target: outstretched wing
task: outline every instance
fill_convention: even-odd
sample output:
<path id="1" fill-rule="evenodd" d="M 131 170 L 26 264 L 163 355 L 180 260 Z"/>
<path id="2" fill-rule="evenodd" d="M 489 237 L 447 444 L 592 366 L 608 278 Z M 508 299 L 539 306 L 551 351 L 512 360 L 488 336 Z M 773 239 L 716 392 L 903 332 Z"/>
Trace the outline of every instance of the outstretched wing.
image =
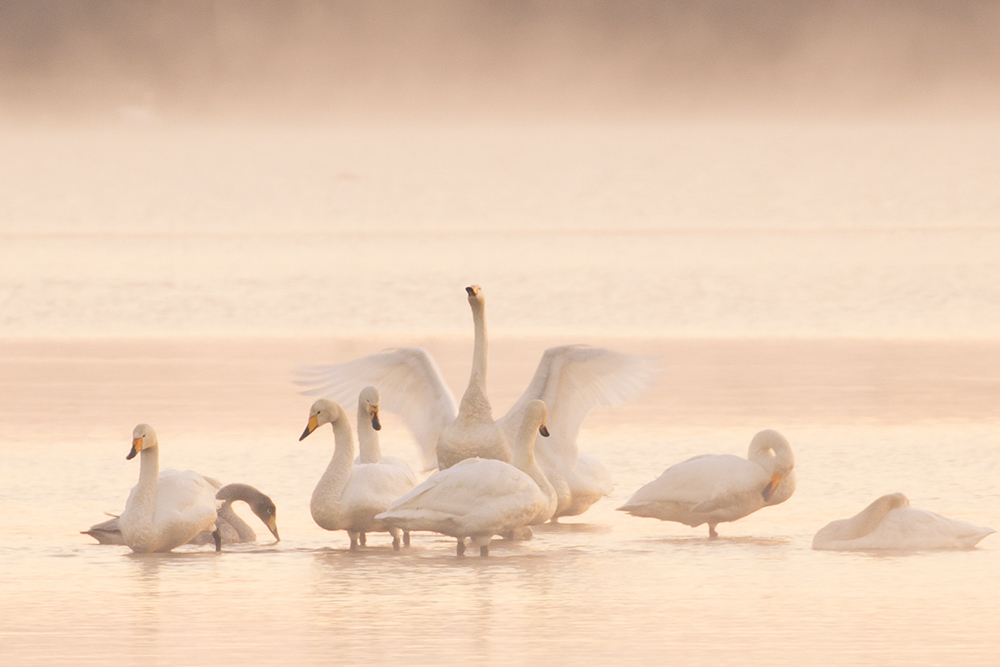
<path id="1" fill-rule="evenodd" d="M 547 424 L 550 437 L 537 439 L 536 444 L 540 458 L 552 463 L 573 467 L 577 456 L 576 440 L 581 425 L 592 408 L 599 406 L 613 406 L 635 399 L 652 384 L 658 371 L 653 365 L 651 359 L 616 352 L 608 349 L 581 345 L 568 345 L 549 348 L 544 352 L 531 382 L 520 398 L 498 422 L 511 442 L 515 438 L 527 404 L 536 398 L 544 401 L 549 410 Z"/>
<path id="2" fill-rule="evenodd" d="M 322 396 L 346 405 L 355 404 L 362 388 L 373 384 L 379 391 L 382 409 L 400 414 L 418 442 L 425 467 L 435 468 L 435 450 L 441 430 L 455 419 L 457 412 L 456 402 L 431 356 L 423 348 L 394 348 L 341 364 L 308 366 L 298 369 L 296 384 L 309 388 L 302 392 L 307 395 Z"/>

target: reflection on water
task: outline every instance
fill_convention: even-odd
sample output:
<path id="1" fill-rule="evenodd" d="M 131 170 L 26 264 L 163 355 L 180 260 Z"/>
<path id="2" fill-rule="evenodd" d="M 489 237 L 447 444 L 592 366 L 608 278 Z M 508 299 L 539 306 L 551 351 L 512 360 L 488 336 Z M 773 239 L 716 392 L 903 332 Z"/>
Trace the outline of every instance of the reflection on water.
<path id="1" fill-rule="evenodd" d="M 986 526 L 1000 524 L 998 428 L 995 414 L 978 408 L 985 385 L 974 376 L 950 383 L 936 411 L 894 409 L 883 421 L 852 412 L 849 398 L 833 409 L 802 417 L 802 405 L 814 399 L 797 381 L 837 396 L 872 371 L 853 346 L 800 341 L 802 356 L 822 356 L 837 371 L 797 373 L 799 355 L 767 362 L 784 385 L 763 374 L 743 386 L 752 396 L 770 386 L 769 399 L 741 410 L 716 410 L 716 395 L 695 391 L 665 411 L 665 397 L 718 376 L 720 358 L 734 377 L 752 377 L 763 352 L 753 341 L 734 354 L 731 341 L 642 343 L 669 357 L 691 350 L 681 379 L 668 377 L 636 405 L 595 413 L 580 434 L 580 448 L 603 462 L 615 480 L 615 491 L 581 517 L 535 528 L 530 541 L 493 543 L 490 558 L 455 558 L 453 539 L 421 532 L 398 554 L 376 533 L 361 552 L 350 552 L 346 534 L 321 531 L 310 519 L 308 498 L 332 452 L 332 441 L 299 447 L 302 410 L 310 402 L 285 383 L 290 368 L 319 343 L 195 341 L 172 347 L 156 341 L 8 344 L 0 358 L 4 404 L 0 429 L 4 522 L 0 522 L 0 637 L 2 664 L 99 665 L 124 661 L 157 664 L 430 664 L 653 663 L 667 655 L 680 664 L 749 665 L 961 663 L 991 665 L 1000 646 L 994 627 L 1000 591 L 995 574 L 1000 541 L 993 535 L 972 551 L 889 554 L 813 552 L 812 535 L 830 520 L 851 515 L 883 492 L 904 491 L 915 505 Z M 283 541 L 230 546 L 217 555 L 208 547 L 184 547 L 171 554 L 132 555 L 122 547 L 99 546 L 77 532 L 121 507 L 137 473 L 122 457 L 132 424 L 145 412 L 160 424 L 163 464 L 253 483 L 275 499 Z M 765 425 L 782 429 L 795 450 L 798 491 L 789 501 L 719 527 L 720 539 L 706 540 L 707 530 L 628 516 L 614 509 L 670 464 L 699 453 L 745 453 L 751 435 Z M 498 339 L 491 347 L 495 408 L 502 411 L 523 386 L 541 343 Z M 470 350 L 439 340 L 434 350 L 449 381 L 463 382 Z M 417 449 L 387 412 L 382 449 L 416 463 Z M 165 406 L 141 390 L 151 368 L 171 368 L 173 380 L 161 386 Z M 970 350 L 927 345 L 958 364 Z M 73 384 L 60 382 L 58 368 L 83 364 Z M 355 349 L 351 341 L 325 347 L 334 355 Z M 979 359 L 994 359 L 992 347 L 973 344 Z M 51 396 L 63 396 L 66 409 L 51 413 Z M 915 365 L 897 369 L 900 379 L 920 370 Z"/>

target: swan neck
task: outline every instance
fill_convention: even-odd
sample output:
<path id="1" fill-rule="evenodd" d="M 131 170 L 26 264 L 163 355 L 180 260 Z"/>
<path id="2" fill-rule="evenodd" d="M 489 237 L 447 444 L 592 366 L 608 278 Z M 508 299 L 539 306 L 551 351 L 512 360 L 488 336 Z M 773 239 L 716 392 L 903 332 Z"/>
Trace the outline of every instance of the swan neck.
<path id="1" fill-rule="evenodd" d="M 326 499 L 335 498 L 339 499 L 349 482 L 353 466 L 354 448 L 353 434 L 350 425 L 342 408 L 336 406 L 337 411 L 331 424 L 334 433 L 335 447 L 333 456 L 315 490 L 313 496 L 314 501 L 319 497 Z"/>
<path id="2" fill-rule="evenodd" d="M 358 422 L 358 435 L 359 459 L 361 463 L 379 463 L 382 459 L 378 433 L 373 427 L 370 416 L 366 407 L 359 404 L 357 416 Z"/>
<path id="3" fill-rule="evenodd" d="M 484 304 L 477 301 L 471 301 L 474 326 L 474 346 L 472 367 L 469 384 L 469 390 L 476 386 L 485 396 L 486 390 L 486 382 L 488 349 L 485 319 Z"/>
<path id="4" fill-rule="evenodd" d="M 140 470 L 138 483 L 137 496 L 143 499 L 153 498 L 155 500 L 159 475 L 158 454 L 157 447 L 145 449 L 140 452 Z"/>
<path id="5" fill-rule="evenodd" d="M 218 517 L 234 528 L 241 542 L 252 541 L 256 539 L 256 535 L 252 528 L 240 517 L 236 514 L 232 507 L 232 500 L 227 500 L 218 511 Z M 246 500 L 241 498 L 239 500 Z"/>

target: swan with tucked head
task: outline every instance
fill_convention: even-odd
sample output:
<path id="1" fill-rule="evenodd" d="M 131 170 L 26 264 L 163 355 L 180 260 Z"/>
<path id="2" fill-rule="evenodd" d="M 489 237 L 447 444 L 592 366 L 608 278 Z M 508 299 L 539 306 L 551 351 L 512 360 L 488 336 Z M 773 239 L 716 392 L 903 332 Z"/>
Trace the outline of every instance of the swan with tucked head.
<path id="1" fill-rule="evenodd" d="M 157 435 L 148 424 L 138 424 L 133 431 L 132 447 L 126 459 L 140 455 L 140 470 L 138 483 L 131 491 L 124 510 L 119 518 L 119 525 L 124 543 L 136 552 L 164 552 L 186 543 L 203 531 L 214 532 L 216 550 L 221 549 L 221 536 L 215 526 L 218 504 L 215 495 L 220 487 L 218 482 L 192 471 L 159 470 Z"/>
<path id="2" fill-rule="evenodd" d="M 544 402 L 536 400 L 526 406 L 521 428 L 515 441 L 513 465 L 492 459 L 472 458 L 463 460 L 448 468 L 437 472 L 391 505 L 388 510 L 377 517 L 389 524 L 410 530 L 427 530 L 455 537 L 459 557 L 465 553 L 465 539 L 469 538 L 472 545 L 479 547 L 481 556 L 488 556 L 492 535 L 510 533 L 519 528 L 545 522 L 554 514 L 557 502 L 554 490 L 535 460 L 533 452 L 536 434 L 548 435 L 546 424 L 547 411 Z"/>
<path id="3" fill-rule="evenodd" d="M 310 506 L 314 521 L 325 530 L 344 530 L 348 532 L 352 551 L 358 549 L 360 534 L 372 532 L 389 532 L 393 538 L 393 548 L 398 550 L 400 546 L 399 529 L 376 518 L 394 500 L 414 486 L 415 480 L 409 470 L 390 463 L 376 462 L 355 464 L 353 434 L 346 414 L 339 404 L 325 399 L 318 399 L 311 407 L 307 426 L 299 439 L 304 439 L 323 424 L 331 424 L 335 441 L 334 455 L 313 493 Z M 367 420 L 370 426 L 379 428 L 377 391 L 373 394 L 366 389 L 359 401 L 359 417 Z M 364 457 L 380 456 L 376 445 L 374 449 L 369 448 Z"/>
<path id="4" fill-rule="evenodd" d="M 858 514 L 848 519 L 833 521 L 818 531 L 813 540 L 813 549 L 846 551 L 889 550 L 911 551 L 937 549 L 965 549 L 974 547 L 978 542 L 995 531 L 990 528 L 976 526 L 965 521 L 948 518 L 932 512 L 911 507 L 908 498 L 899 492 L 881 496 Z"/>
<path id="5" fill-rule="evenodd" d="M 216 527 L 220 534 L 222 544 L 252 542 L 256 540 L 256 533 L 232 508 L 233 503 L 239 501 L 245 502 L 274 536 L 276 541 L 280 541 L 276 521 L 276 507 L 271 498 L 250 485 L 238 483 L 222 486 L 216 494 L 216 499 L 224 502 L 217 512 Z M 125 545 L 121 532 L 118 515 L 94 526 L 81 534 L 90 535 L 101 544 L 110 545 Z M 203 531 L 190 540 L 188 544 L 202 545 L 214 542 L 213 532 Z"/>
<path id="6" fill-rule="evenodd" d="M 795 491 L 794 459 L 789 442 L 775 430 L 764 430 L 754 435 L 746 459 L 732 455 L 701 455 L 671 466 L 658 478 L 639 489 L 619 510 L 638 516 L 678 522 L 693 527 L 708 523 L 710 537 L 717 537 L 716 527 L 719 523 L 735 521 L 767 506 L 779 504 L 787 500 Z"/>

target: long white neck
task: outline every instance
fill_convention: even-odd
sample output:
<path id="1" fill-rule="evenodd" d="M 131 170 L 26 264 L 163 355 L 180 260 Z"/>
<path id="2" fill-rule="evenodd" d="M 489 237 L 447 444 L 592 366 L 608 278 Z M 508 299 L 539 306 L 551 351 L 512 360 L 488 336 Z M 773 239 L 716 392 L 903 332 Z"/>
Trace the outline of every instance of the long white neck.
<path id="1" fill-rule="evenodd" d="M 534 420 L 524 419 L 514 443 L 514 450 L 512 456 L 512 464 L 517 468 L 528 474 L 536 483 L 543 492 L 552 499 L 556 498 L 555 489 L 537 463 L 534 454 L 534 446 L 540 424 L 540 422 L 534 423 Z"/>
<path id="2" fill-rule="evenodd" d="M 335 405 L 332 425 L 335 441 L 335 448 L 333 456 L 326 470 L 317 485 L 312 496 L 311 509 L 315 519 L 318 507 L 322 513 L 322 507 L 326 507 L 333 503 L 338 503 L 350 479 L 353 466 L 354 450 L 354 443 L 353 436 L 349 423 L 343 410 L 339 405 Z"/>
<path id="3" fill-rule="evenodd" d="M 475 299 L 470 299 L 473 316 L 475 336 L 472 367 L 468 386 L 461 402 L 460 413 L 474 412 L 480 415 L 485 414 L 492 420 L 492 411 L 486 392 L 487 359 L 488 351 L 484 307 L 483 303 Z"/>
<path id="4" fill-rule="evenodd" d="M 367 407 L 359 403 L 357 418 L 358 420 L 357 425 L 359 448 L 359 458 L 361 463 L 379 463 L 382 459 L 378 433 L 373 427 Z"/>
<path id="5" fill-rule="evenodd" d="M 158 446 L 140 450 L 140 470 L 134 502 L 152 517 L 155 509 L 157 495 L 159 470 L 158 461 Z"/>

